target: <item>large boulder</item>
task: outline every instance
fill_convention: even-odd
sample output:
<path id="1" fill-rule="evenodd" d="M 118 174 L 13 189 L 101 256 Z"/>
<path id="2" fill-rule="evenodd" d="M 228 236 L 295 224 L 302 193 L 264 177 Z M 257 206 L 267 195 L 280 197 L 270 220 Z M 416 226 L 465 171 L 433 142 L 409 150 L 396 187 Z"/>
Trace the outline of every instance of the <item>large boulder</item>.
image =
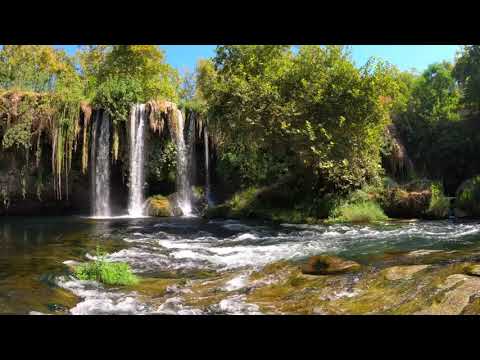
<path id="1" fill-rule="evenodd" d="M 147 212 L 149 216 L 166 217 L 173 216 L 174 214 L 170 200 L 166 197 L 161 195 L 156 195 L 147 199 Z"/>
<path id="2" fill-rule="evenodd" d="M 456 212 L 465 215 L 462 217 L 480 217 L 480 174 L 474 177 L 463 182 L 460 186 L 457 191 L 455 202 Z"/>
<path id="3" fill-rule="evenodd" d="M 382 207 L 387 216 L 395 218 L 415 218 L 438 219 L 447 218 L 449 213 L 450 205 L 450 199 L 443 194 L 443 190 L 440 184 L 427 180 L 417 180 L 401 186 L 394 187 L 386 189 L 381 199 Z"/>
<path id="4" fill-rule="evenodd" d="M 320 255 L 316 256 L 313 256 L 308 259 L 307 263 L 302 266 L 302 273 L 312 275 L 323 275 L 338 274 L 357 271 L 360 269 L 360 264 L 353 261 L 340 258 L 340 257 L 328 255 Z"/>

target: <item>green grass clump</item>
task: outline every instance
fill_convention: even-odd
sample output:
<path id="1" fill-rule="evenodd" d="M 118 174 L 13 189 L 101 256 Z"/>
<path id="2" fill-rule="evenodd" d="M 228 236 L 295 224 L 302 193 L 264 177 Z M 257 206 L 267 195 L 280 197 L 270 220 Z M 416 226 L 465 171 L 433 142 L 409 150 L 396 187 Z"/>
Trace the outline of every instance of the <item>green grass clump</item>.
<path id="1" fill-rule="evenodd" d="M 449 198 L 445 196 L 443 192 L 443 188 L 438 183 L 433 183 L 431 186 L 431 198 L 429 207 L 426 212 L 426 215 L 435 218 L 443 218 L 447 217 L 449 212 L 450 206 L 450 202 Z"/>
<path id="2" fill-rule="evenodd" d="M 351 203 L 345 203 L 336 208 L 332 211 L 332 215 L 329 219 L 329 221 L 334 222 L 355 222 L 359 223 L 364 222 L 371 222 L 388 220 L 388 218 L 378 204 L 372 201 L 363 201 L 365 202 Z"/>
<path id="3" fill-rule="evenodd" d="M 75 268 L 74 275 L 80 280 L 98 281 L 108 285 L 134 285 L 138 283 L 138 279 L 132 272 L 131 268 L 127 263 L 117 262 L 109 262 L 104 259 L 105 254 L 103 253 L 97 247 L 97 259 L 94 261 L 79 265 Z"/>

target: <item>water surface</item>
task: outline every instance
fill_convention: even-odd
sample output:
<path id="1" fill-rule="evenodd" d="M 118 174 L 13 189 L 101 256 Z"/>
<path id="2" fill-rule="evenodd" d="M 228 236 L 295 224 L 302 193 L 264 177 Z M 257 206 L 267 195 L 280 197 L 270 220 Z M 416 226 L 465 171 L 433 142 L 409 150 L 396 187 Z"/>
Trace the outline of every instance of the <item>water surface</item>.
<path id="1" fill-rule="evenodd" d="M 0 219 L 0 313 L 131 314 L 204 314 L 206 310 L 183 305 L 182 294 L 188 290 L 176 291 L 173 285 L 163 296 L 156 296 L 152 289 L 147 297 L 136 289 L 103 286 L 95 282 L 78 281 L 70 277 L 67 264 L 73 261 L 85 261 L 93 258 L 96 246 L 100 245 L 109 253 L 108 260 L 128 262 L 144 284 L 153 284 L 157 281 L 210 281 L 219 275 L 232 277 L 224 286 L 225 291 L 232 291 L 231 296 L 218 302 L 210 313 L 259 313 L 257 306 L 243 303 L 239 290 L 246 286 L 248 273 L 278 260 L 303 261 L 309 256 L 319 254 L 335 254 L 364 263 L 370 262 L 380 255 L 391 252 L 404 252 L 416 250 L 460 250 L 475 252 L 480 244 L 480 222 L 426 221 L 407 223 L 392 223 L 374 226 L 360 225 L 298 225 L 288 224 L 274 225 L 267 222 L 250 222 L 231 220 L 204 220 L 200 218 L 143 218 L 91 219 L 79 217 L 5 217 Z"/>

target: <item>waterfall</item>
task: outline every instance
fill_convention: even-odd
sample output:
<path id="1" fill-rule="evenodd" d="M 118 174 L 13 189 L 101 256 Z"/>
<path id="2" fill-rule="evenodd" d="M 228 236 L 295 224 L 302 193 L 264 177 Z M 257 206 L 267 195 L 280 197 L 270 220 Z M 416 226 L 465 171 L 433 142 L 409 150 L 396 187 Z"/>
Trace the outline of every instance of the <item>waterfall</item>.
<path id="1" fill-rule="evenodd" d="M 210 182 L 209 161 L 209 150 L 208 131 L 206 123 L 203 130 L 204 134 L 205 162 L 205 195 L 208 205 L 212 204 L 211 203 L 210 194 Z"/>
<path id="2" fill-rule="evenodd" d="M 194 112 L 190 112 L 189 117 L 189 125 L 188 132 L 186 137 L 187 139 L 186 144 L 188 156 L 187 158 L 188 174 L 189 185 L 191 186 L 194 182 L 193 179 L 195 179 L 197 170 L 195 161 L 196 157 L 196 148 L 195 144 L 196 136 L 196 120 Z"/>
<path id="3" fill-rule="evenodd" d="M 192 212 L 191 196 L 190 195 L 191 189 L 189 175 L 188 149 L 185 143 L 184 134 L 184 119 L 182 111 L 178 109 L 176 111 L 177 129 L 176 133 L 177 155 L 176 177 L 177 187 L 178 204 L 184 216 L 190 216 Z M 189 133 L 188 140 L 190 137 Z"/>
<path id="4" fill-rule="evenodd" d="M 145 133 L 146 112 L 144 104 L 136 104 L 131 107 L 129 129 L 130 144 L 129 175 L 129 189 L 128 210 L 129 216 L 143 216 L 144 212 L 144 155 Z"/>
<path id="5" fill-rule="evenodd" d="M 95 121 L 92 127 L 91 167 L 91 184 L 93 211 L 93 216 L 100 217 L 111 217 L 110 200 L 110 121 L 108 115 L 101 111 L 97 111 L 95 115 Z"/>

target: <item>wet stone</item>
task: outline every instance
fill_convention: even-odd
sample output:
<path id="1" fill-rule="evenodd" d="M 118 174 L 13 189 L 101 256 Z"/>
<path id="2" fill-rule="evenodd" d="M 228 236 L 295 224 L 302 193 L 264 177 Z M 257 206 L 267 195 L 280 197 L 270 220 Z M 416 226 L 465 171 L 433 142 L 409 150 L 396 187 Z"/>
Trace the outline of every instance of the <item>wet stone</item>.
<path id="1" fill-rule="evenodd" d="M 417 257 L 434 254 L 435 253 L 442 252 L 442 250 L 431 250 L 422 249 L 418 250 L 412 251 L 407 254 L 407 256 L 413 257 Z"/>
<path id="2" fill-rule="evenodd" d="M 425 269 L 429 267 L 429 265 L 412 265 L 410 266 L 395 266 L 388 268 L 384 271 L 385 278 L 392 281 L 399 280 L 406 280 L 412 278 L 414 274 Z"/>
<path id="3" fill-rule="evenodd" d="M 455 274 L 448 277 L 445 281 L 439 288 L 441 290 L 446 291 L 442 299 L 438 302 L 435 302 L 429 307 L 414 314 L 426 315 L 424 314 L 433 315 L 454 315 L 461 314 L 464 309 L 469 305 L 471 299 L 479 295 L 480 295 L 480 278 L 461 274 Z"/>
<path id="4" fill-rule="evenodd" d="M 302 266 L 302 273 L 310 275 L 321 275 L 340 274 L 350 272 L 358 271 L 361 265 L 353 261 L 340 258 L 341 257 L 326 255 L 320 255 L 318 256 L 313 256 L 309 258 L 307 263 Z"/>
<path id="5" fill-rule="evenodd" d="M 480 264 L 476 264 L 478 265 L 471 265 L 466 268 L 465 271 L 466 274 L 474 276 L 480 276 Z"/>

